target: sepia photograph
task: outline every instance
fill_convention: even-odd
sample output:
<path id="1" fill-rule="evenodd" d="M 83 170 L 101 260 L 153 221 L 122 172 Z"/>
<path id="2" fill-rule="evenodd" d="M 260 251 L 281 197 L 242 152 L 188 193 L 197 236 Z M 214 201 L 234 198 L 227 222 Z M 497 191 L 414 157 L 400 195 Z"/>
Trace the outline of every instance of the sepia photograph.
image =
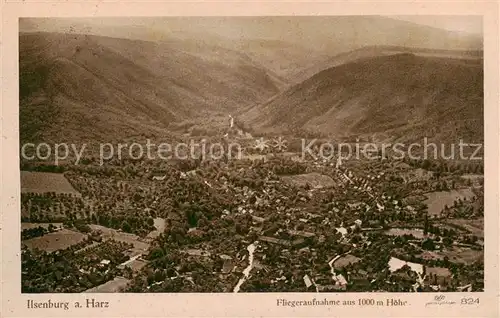
<path id="1" fill-rule="evenodd" d="M 482 16 L 398 16 L 357 15 L 347 16 L 153 17 L 19 18 L 19 119 L 21 275 L 21 293 L 155 293 L 378 292 L 416 293 L 437 292 L 482 292 L 484 288 L 484 152 L 483 25 Z"/>
<path id="2" fill-rule="evenodd" d="M 493 0 L 361 2 L 336 1 L 322 2 L 283 1 L 207 2 L 62 1 L 8 0 L 0 4 L 1 16 L 0 211 L 1 258 L 0 317 L 367 317 L 498 317 L 500 213 L 500 59 L 500 4 Z"/>
<path id="3" fill-rule="evenodd" d="M 346 16 L 304 17 L 276 17 L 20 18 L 19 25 L 19 112 L 20 137 L 22 293 L 317 292 L 438 292 L 482 291 L 484 286 L 483 89 L 483 48 L 481 16 Z"/>

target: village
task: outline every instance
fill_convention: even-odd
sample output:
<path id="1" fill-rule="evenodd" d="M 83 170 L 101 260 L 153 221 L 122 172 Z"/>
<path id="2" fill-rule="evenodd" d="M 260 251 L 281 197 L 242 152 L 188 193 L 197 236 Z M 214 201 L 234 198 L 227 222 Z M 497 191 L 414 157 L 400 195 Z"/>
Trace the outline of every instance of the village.
<path id="1" fill-rule="evenodd" d="M 52 173 L 46 165 L 33 166 L 24 183 L 34 185 L 22 193 L 23 291 L 30 292 L 290 292 L 339 292 L 386 291 L 409 292 L 442 291 L 481 291 L 483 287 L 483 180 L 476 167 L 414 161 L 385 159 L 347 162 L 341 165 L 334 161 L 316 160 L 299 160 L 287 151 L 270 151 L 261 157 L 214 161 L 186 160 L 174 163 L 125 160 L 101 166 L 95 164 L 68 166 L 63 174 Z M 41 175 L 60 179 L 60 189 L 39 190 L 32 179 Z"/>

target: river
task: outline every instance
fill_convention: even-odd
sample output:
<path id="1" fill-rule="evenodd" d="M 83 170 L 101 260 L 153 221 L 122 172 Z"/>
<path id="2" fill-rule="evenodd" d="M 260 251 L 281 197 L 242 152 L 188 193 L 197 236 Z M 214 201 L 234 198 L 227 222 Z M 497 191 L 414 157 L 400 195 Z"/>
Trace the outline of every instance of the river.
<path id="1" fill-rule="evenodd" d="M 241 278 L 239 280 L 233 291 L 234 293 L 238 293 L 242 284 L 248 279 L 250 272 L 251 271 L 253 267 L 254 253 L 256 248 L 256 244 L 257 242 L 250 244 L 247 248 L 248 253 L 249 251 L 249 265 L 245 268 L 243 272 L 244 276 Z"/>
<path id="2" fill-rule="evenodd" d="M 340 254 L 336 256 L 328 262 L 329 267 L 330 265 L 332 276 L 332 278 L 335 280 L 336 275 L 334 269 L 334 265 L 335 261 L 336 261 L 340 258 L 346 255 L 351 253 L 351 251 L 349 251 L 342 254 Z"/>
<path id="3" fill-rule="evenodd" d="M 333 258 L 333 259 L 328 262 L 328 266 L 329 265 L 331 269 L 332 277 L 335 277 L 336 275 L 334 269 L 334 265 L 333 267 L 334 262 L 340 258 L 343 254 L 339 255 L 338 255 Z"/>

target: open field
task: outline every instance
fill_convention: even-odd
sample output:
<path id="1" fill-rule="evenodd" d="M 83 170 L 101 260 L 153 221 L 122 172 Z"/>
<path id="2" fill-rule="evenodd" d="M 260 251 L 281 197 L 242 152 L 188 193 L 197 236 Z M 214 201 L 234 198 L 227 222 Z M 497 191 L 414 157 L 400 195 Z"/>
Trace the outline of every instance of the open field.
<path id="1" fill-rule="evenodd" d="M 103 284 L 85 291 L 85 293 L 112 293 L 119 292 L 121 288 L 123 288 L 128 284 L 129 280 L 123 277 L 116 277 L 116 278 Z"/>
<path id="2" fill-rule="evenodd" d="M 154 221 L 154 225 L 156 229 L 156 230 L 151 231 L 147 236 L 146 239 L 146 241 L 153 240 L 156 238 L 165 231 L 166 224 L 165 219 L 161 218 L 155 218 Z"/>
<path id="3" fill-rule="evenodd" d="M 450 219 L 445 222 L 453 226 L 454 225 L 458 226 L 459 228 L 463 228 L 467 231 L 476 236 L 482 238 L 484 237 L 484 219 Z"/>
<path id="4" fill-rule="evenodd" d="M 327 188 L 335 186 L 335 182 L 331 177 L 317 173 L 309 173 L 305 174 L 290 176 L 283 176 L 282 179 L 284 182 L 292 184 L 300 187 L 305 186 L 308 184 L 313 188 L 317 188 L 318 189 L 323 188 Z"/>
<path id="5" fill-rule="evenodd" d="M 473 187 L 480 187 L 483 182 L 484 184 L 484 175 L 474 174 L 465 174 L 467 175 L 462 175 L 461 178 L 466 180 L 470 181 Z"/>
<path id="6" fill-rule="evenodd" d="M 71 194 L 79 197 L 81 194 L 75 189 L 73 187 L 65 177 L 63 174 L 55 173 L 37 172 L 21 171 L 21 192 L 28 193 L 41 193 L 54 192 L 57 194 Z"/>
<path id="7" fill-rule="evenodd" d="M 129 260 L 119 265 L 119 268 L 123 268 L 127 267 L 131 268 L 134 272 L 136 272 L 140 271 L 143 267 L 147 265 L 147 262 L 143 260 L 138 259 L 137 257 L 134 257 Z"/>
<path id="8" fill-rule="evenodd" d="M 334 268 L 336 269 L 340 269 L 345 267 L 351 264 L 354 264 L 360 261 L 361 259 L 353 255 L 349 254 L 343 256 L 335 261 L 333 264 Z"/>
<path id="9" fill-rule="evenodd" d="M 432 256 L 433 259 L 438 259 L 443 260 L 447 256 L 450 262 L 464 264 L 468 265 L 472 264 L 477 261 L 483 260 L 484 256 L 484 250 L 474 250 L 470 248 L 456 247 L 456 246 L 449 249 L 441 250 L 443 251 L 438 251 L 426 252 L 426 254 Z"/>
<path id="10" fill-rule="evenodd" d="M 455 247 L 452 249 L 448 249 L 439 253 L 448 257 L 450 261 L 458 263 L 467 264 L 471 264 L 477 261 L 482 260 L 484 256 L 484 252 L 481 250 L 475 250 L 468 248 Z"/>
<path id="11" fill-rule="evenodd" d="M 432 216 L 436 215 L 440 215 L 445 206 L 449 207 L 453 206 L 455 200 L 460 199 L 470 199 L 475 196 L 471 189 L 458 189 L 460 190 L 442 191 L 433 192 L 425 194 L 427 198 L 424 202 L 428 208 L 428 214 Z"/>
<path id="12" fill-rule="evenodd" d="M 443 277 L 450 277 L 452 274 L 448 268 L 442 267 L 426 267 L 425 270 L 427 275 L 431 274 Z"/>
<path id="13" fill-rule="evenodd" d="M 66 229 L 62 229 L 62 230 L 55 232 L 39 237 L 23 241 L 22 243 L 26 245 L 30 249 L 37 249 L 45 251 L 50 253 L 59 250 L 67 248 L 82 241 L 86 238 L 86 235 L 84 234 Z"/>
<path id="14" fill-rule="evenodd" d="M 134 246 L 133 251 L 132 249 L 132 254 L 136 255 L 137 254 L 141 254 L 147 251 L 149 247 L 149 244 L 140 240 L 139 236 L 133 234 L 121 232 L 116 230 L 99 225 L 92 224 L 88 226 L 93 230 L 97 230 L 102 232 L 103 239 L 114 239 L 114 240 L 133 244 Z"/>
<path id="15" fill-rule="evenodd" d="M 424 238 L 424 231 L 421 229 L 414 229 L 396 228 L 392 228 L 384 232 L 384 234 L 392 236 L 394 236 L 413 235 L 415 238 L 420 239 Z"/>

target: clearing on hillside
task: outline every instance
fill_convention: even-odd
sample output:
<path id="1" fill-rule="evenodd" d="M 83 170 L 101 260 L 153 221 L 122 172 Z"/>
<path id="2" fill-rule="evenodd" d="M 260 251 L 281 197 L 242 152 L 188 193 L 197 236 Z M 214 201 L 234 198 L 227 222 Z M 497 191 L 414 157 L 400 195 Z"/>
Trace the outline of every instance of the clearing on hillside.
<path id="1" fill-rule="evenodd" d="M 428 208 L 428 214 L 431 216 L 436 215 L 440 215 L 442 210 L 447 206 L 449 207 L 453 206 L 455 200 L 462 199 L 472 199 L 475 195 L 471 189 L 458 189 L 460 190 L 442 191 L 435 192 L 424 194 L 427 198 L 424 202 Z"/>
<path id="2" fill-rule="evenodd" d="M 480 238 L 484 238 L 484 219 L 450 219 L 446 220 L 447 225 L 448 224 L 455 225 L 466 230 L 468 232 Z"/>
<path id="3" fill-rule="evenodd" d="M 25 171 L 21 171 L 21 193 L 43 193 L 54 192 L 57 194 L 71 194 L 80 197 L 81 195 L 68 181 L 63 174 L 58 173 L 36 172 Z"/>

